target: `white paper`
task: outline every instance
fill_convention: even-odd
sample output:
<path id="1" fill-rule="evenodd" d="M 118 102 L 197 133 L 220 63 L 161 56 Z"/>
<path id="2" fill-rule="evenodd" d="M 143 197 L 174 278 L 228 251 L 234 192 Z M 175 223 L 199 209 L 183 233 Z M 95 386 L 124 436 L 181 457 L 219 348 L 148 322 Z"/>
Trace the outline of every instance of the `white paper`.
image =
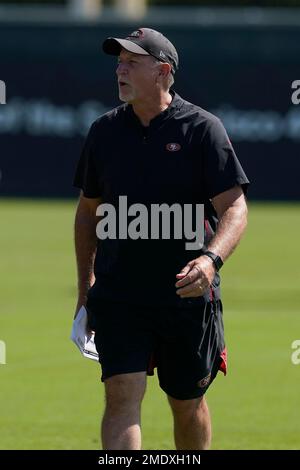
<path id="1" fill-rule="evenodd" d="M 92 359 L 98 361 L 99 356 L 95 346 L 94 339 L 94 333 L 87 335 L 86 327 L 88 322 L 86 307 L 82 306 L 73 322 L 72 330 L 70 339 L 75 343 L 84 357 Z"/>

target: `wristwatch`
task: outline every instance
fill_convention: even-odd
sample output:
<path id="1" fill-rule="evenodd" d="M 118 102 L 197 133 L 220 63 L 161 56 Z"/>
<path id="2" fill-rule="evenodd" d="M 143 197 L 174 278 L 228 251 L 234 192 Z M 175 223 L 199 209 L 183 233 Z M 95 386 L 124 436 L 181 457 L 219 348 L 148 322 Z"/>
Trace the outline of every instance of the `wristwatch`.
<path id="1" fill-rule="evenodd" d="M 207 256 L 212 259 L 212 260 L 217 271 L 219 271 L 223 265 L 223 261 L 222 261 L 221 257 L 208 250 L 204 250 L 202 254 L 203 255 Z"/>

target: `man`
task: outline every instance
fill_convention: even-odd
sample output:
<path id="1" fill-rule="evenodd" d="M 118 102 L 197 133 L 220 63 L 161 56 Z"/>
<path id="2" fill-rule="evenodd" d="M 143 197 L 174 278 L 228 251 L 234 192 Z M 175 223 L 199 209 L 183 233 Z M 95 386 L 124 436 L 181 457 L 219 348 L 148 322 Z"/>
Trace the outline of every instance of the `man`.
<path id="1" fill-rule="evenodd" d="M 146 374 L 151 375 L 156 366 L 160 386 L 166 394 L 173 413 L 176 449 L 209 449 L 211 437 L 211 423 L 204 394 L 220 369 L 226 372 L 226 360 L 218 270 L 236 247 L 246 227 L 247 211 L 244 193 L 249 182 L 236 156 L 222 124 L 215 116 L 184 100 L 170 89 L 178 66 L 178 56 L 174 45 L 159 32 L 142 27 L 124 39 L 109 38 L 103 42 L 104 53 L 118 56 L 117 74 L 119 97 L 123 104 L 100 117 L 91 127 L 77 168 L 74 184 L 81 189 L 75 224 L 75 237 L 79 282 L 79 295 L 76 313 L 82 304 L 87 306 L 90 328 L 95 330 L 95 337 L 106 395 L 106 407 L 102 423 L 102 443 L 104 449 L 141 449 L 140 411 L 146 385 Z M 195 233 L 204 228 L 204 245 L 193 251 L 186 249 L 186 237 L 166 236 L 166 229 L 151 237 L 148 222 L 140 216 L 139 227 L 133 216 L 137 214 L 137 207 L 148 208 L 150 217 L 157 205 L 173 208 L 196 206 L 196 213 L 188 212 L 193 225 L 199 214 L 199 203 L 204 209 L 204 218 Z M 96 214 L 104 216 L 103 206 L 109 211 L 109 203 L 119 217 L 113 228 L 106 226 L 110 236 L 103 236 L 105 230 L 98 225 Z M 128 234 L 119 231 L 127 220 Z M 120 198 L 126 196 L 126 208 Z"/>

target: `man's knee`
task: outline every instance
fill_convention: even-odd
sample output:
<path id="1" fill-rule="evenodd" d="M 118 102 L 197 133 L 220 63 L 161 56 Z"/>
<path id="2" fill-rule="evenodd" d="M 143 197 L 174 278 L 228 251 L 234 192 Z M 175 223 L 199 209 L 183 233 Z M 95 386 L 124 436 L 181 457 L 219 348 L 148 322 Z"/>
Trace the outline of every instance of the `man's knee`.
<path id="1" fill-rule="evenodd" d="M 137 373 L 119 374 L 109 378 L 104 381 L 105 385 L 106 407 L 115 408 L 119 409 L 122 408 L 128 409 L 134 407 L 139 407 L 144 397 L 146 386 L 146 372 L 139 372 Z"/>
<path id="2" fill-rule="evenodd" d="M 168 395 L 168 400 L 171 408 L 174 415 L 178 416 L 187 417 L 194 414 L 196 411 L 204 407 L 205 405 L 205 400 L 204 396 L 195 399 L 181 400 L 176 399 Z"/>

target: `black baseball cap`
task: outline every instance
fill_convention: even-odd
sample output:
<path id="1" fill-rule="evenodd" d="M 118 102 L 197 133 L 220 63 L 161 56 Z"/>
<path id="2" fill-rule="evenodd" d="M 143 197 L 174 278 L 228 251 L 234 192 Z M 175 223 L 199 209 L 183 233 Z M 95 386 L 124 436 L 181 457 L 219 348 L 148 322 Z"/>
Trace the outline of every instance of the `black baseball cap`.
<path id="1" fill-rule="evenodd" d="M 147 28 L 139 28 L 126 37 L 125 39 L 109 37 L 104 41 L 102 46 L 103 50 L 106 54 L 119 56 L 122 48 L 130 52 L 143 55 L 150 55 L 162 62 L 166 62 L 171 64 L 173 76 L 178 68 L 179 61 L 177 52 L 173 44 L 161 33 L 155 30 Z"/>

